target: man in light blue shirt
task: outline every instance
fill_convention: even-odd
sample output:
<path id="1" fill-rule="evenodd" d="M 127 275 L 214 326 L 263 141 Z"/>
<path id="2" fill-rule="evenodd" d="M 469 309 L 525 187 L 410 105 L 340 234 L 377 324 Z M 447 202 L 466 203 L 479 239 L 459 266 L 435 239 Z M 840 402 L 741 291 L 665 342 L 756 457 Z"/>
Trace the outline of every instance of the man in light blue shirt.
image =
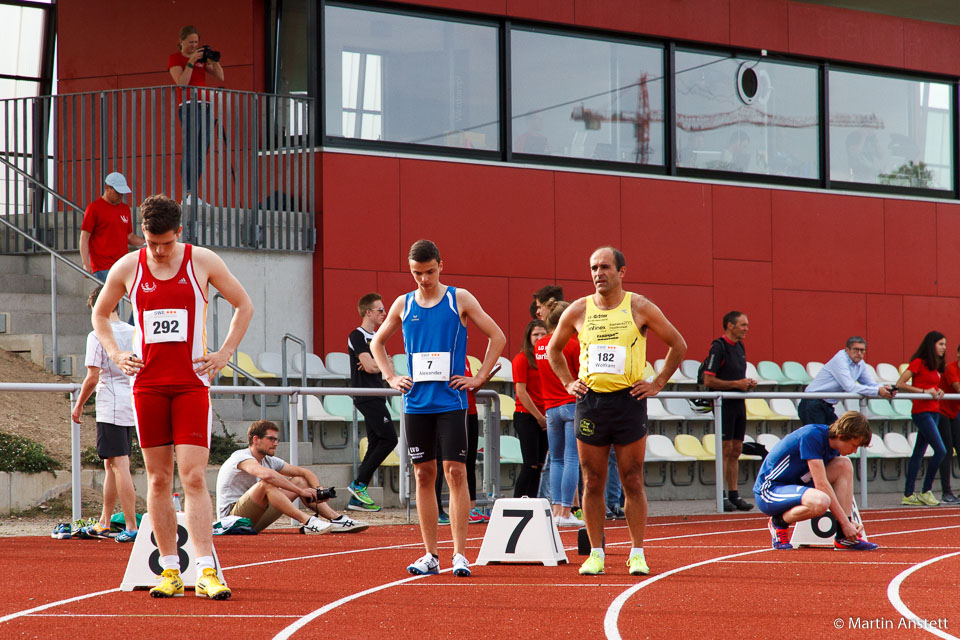
<path id="1" fill-rule="evenodd" d="M 835 392 L 854 393 L 867 397 L 891 398 L 894 392 L 890 386 L 879 384 L 872 376 L 863 360 L 866 349 L 866 342 L 861 336 L 851 336 L 846 342 L 846 347 L 834 355 L 806 388 L 805 392 L 818 393 Z M 838 419 L 834 408 L 838 400 L 802 399 L 797 410 L 802 424 L 832 424 Z"/>

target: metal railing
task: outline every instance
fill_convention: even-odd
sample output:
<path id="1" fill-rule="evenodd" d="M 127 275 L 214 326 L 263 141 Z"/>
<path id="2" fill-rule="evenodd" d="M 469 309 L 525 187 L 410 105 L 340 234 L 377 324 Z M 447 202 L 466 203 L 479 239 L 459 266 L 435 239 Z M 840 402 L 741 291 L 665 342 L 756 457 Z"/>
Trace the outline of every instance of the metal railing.
<path id="1" fill-rule="evenodd" d="M 717 460 L 722 449 L 722 400 L 755 398 L 856 399 L 863 405 L 868 398 L 855 394 L 837 393 L 774 392 L 687 392 L 665 391 L 657 394 L 657 398 L 706 398 L 714 400 L 713 418 L 705 414 L 703 420 L 713 421 Z M 478 403 L 492 403 L 483 426 L 485 449 L 483 463 L 483 491 L 486 498 L 477 500 L 482 504 L 489 503 L 500 496 L 500 458 L 499 451 L 500 417 L 499 396 L 496 391 L 482 390 L 476 393 Z M 284 397 L 288 415 L 296 416 L 306 424 L 309 418 L 305 409 L 298 413 L 296 409 L 301 395 L 393 396 L 402 394 L 392 389 L 329 387 L 283 387 L 271 388 L 271 393 Z M 73 422 L 68 410 L 67 420 L 71 430 L 71 463 L 73 520 L 80 518 L 80 425 Z M 71 407 L 75 404 L 80 384 L 4 383 L 0 382 L 0 392 L 67 392 L 71 394 Z M 399 441 L 400 454 L 400 497 L 409 512 L 412 503 L 410 473 L 412 466 L 407 450 L 401 413 Z M 859 461 L 860 508 L 868 508 L 868 495 L 867 454 L 862 450 Z M 211 386 L 210 394 L 258 394 L 263 392 L 255 387 Z M 290 463 L 298 466 L 300 434 L 298 428 L 289 428 Z M 717 508 L 718 513 L 723 513 L 723 464 L 715 464 Z M 930 395 L 921 393 L 898 393 L 897 398 L 928 400 Z M 960 394 L 944 394 L 943 399 L 960 401 Z M 355 432 L 347 446 L 358 447 L 357 436 Z"/>
<path id="2" fill-rule="evenodd" d="M 104 177 L 113 170 L 124 174 L 133 190 L 130 201 L 135 204 L 148 195 L 162 192 L 184 202 L 184 240 L 205 246 L 310 251 L 315 247 L 314 208 L 314 159 L 313 102 L 311 98 L 203 88 L 164 86 L 0 100 L 0 118 L 3 122 L 0 153 L 11 165 L 0 171 L 0 196 L 5 216 L 13 225 L 59 251 L 77 249 L 83 207 L 102 194 Z M 0 253 L 30 252 L 33 247 L 8 234 L 0 236 Z M 49 186 L 60 198 L 36 188 L 36 184 Z"/>
<path id="3" fill-rule="evenodd" d="M 15 236 L 24 238 L 24 244 L 29 243 L 42 251 L 46 251 L 50 256 L 50 286 L 51 308 L 51 352 L 52 372 L 58 375 L 61 373 L 60 365 L 58 340 L 59 336 L 57 320 L 59 311 L 57 288 L 57 264 L 58 260 L 70 268 L 80 273 L 96 285 L 101 285 L 100 281 L 94 276 L 75 263 L 51 248 L 12 225 L 4 218 L 0 217 L 0 228 L 4 229 Z M 122 299 L 122 303 L 131 304 L 129 298 L 125 295 Z M 127 309 L 120 309 L 120 313 L 124 314 Z M 0 163 L 4 162 L 0 158 Z"/>

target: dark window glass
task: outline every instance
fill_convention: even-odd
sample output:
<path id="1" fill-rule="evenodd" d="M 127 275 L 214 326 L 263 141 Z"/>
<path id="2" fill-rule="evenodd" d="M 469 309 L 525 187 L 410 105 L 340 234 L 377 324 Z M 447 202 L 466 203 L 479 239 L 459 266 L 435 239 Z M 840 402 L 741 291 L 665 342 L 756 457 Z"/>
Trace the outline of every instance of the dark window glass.
<path id="1" fill-rule="evenodd" d="M 332 136 L 490 150 L 499 149 L 497 27 L 333 6 L 327 6 L 325 16 L 325 86 L 326 134 Z"/>
<path id="2" fill-rule="evenodd" d="M 817 69 L 813 67 L 679 50 L 676 55 L 677 166 L 681 167 L 730 171 L 814 179 L 818 177 L 818 106 Z"/>
<path id="3" fill-rule="evenodd" d="M 275 13 L 271 14 L 272 25 L 277 31 L 276 63 L 275 67 L 276 77 L 275 93 L 289 95 L 306 95 L 308 89 L 307 82 L 308 67 L 307 42 L 307 0 L 284 0 L 279 7 L 279 24 Z"/>
<path id="4" fill-rule="evenodd" d="M 596 39 L 513 29 L 511 34 L 512 100 L 512 148 L 515 153 L 526 153 L 644 164 L 663 164 L 663 53 L 661 48 Z"/>
<path id="5" fill-rule="evenodd" d="M 953 189 L 951 93 L 950 84 L 842 71 L 829 71 L 831 180 L 911 187 L 942 189 Z"/>

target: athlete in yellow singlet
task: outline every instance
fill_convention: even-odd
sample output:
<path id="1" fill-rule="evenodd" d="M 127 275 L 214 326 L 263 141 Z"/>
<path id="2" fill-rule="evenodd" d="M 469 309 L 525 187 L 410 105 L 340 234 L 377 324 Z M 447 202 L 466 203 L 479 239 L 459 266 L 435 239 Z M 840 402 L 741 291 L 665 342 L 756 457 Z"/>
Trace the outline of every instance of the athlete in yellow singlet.
<path id="1" fill-rule="evenodd" d="M 650 573 L 642 550 L 647 511 L 643 474 L 647 427 L 646 398 L 658 394 L 677 369 L 687 351 L 684 339 L 656 305 L 641 295 L 623 291 L 622 281 L 626 270 L 623 254 L 613 247 L 601 247 L 590 256 L 590 268 L 596 291 L 593 295 L 575 301 L 563 314 L 547 348 L 549 363 L 569 393 L 578 396 L 575 420 L 584 489 L 582 505 L 587 532 L 591 543 L 591 553 L 580 569 L 580 575 L 604 574 L 603 530 L 605 519 L 604 491 L 610 446 L 614 447 L 625 498 L 624 511 L 632 542 L 627 562 L 631 576 Z M 668 347 L 664 367 L 654 380 L 647 382 L 642 379 L 646 358 L 646 336 L 649 329 Z M 575 333 L 581 342 L 580 378 L 574 378 L 562 355 L 562 348 Z"/>

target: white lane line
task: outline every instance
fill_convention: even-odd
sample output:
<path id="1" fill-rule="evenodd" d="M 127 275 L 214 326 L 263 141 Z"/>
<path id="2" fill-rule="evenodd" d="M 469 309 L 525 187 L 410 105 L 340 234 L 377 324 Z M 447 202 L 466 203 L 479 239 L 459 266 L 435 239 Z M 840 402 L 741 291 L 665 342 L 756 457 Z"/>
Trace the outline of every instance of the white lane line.
<path id="1" fill-rule="evenodd" d="M 887 590 L 887 597 L 893 606 L 902 616 L 915 624 L 917 629 L 921 629 L 941 638 L 957 640 L 956 636 L 948 633 L 934 624 L 936 621 L 926 621 L 915 614 L 905 605 L 900 597 L 900 587 L 904 580 L 912 574 L 920 569 L 940 561 L 960 555 L 959 551 L 935 557 L 915 565 L 897 575 L 889 584 Z"/>
<path id="2" fill-rule="evenodd" d="M 175 618 L 179 619 L 188 618 L 251 618 L 262 619 L 265 617 L 263 613 L 241 614 L 186 614 L 182 613 L 172 614 L 120 614 L 98 613 L 89 614 L 83 613 L 65 613 L 61 614 L 47 613 L 30 614 L 28 617 L 56 617 L 79 618 Z M 300 614 L 282 614 L 270 613 L 269 618 L 299 618 Z"/>
<path id="3" fill-rule="evenodd" d="M 620 611 L 628 599 L 638 591 L 661 580 L 678 573 L 702 566 L 748 555 L 773 551 L 773 548 L 764 548 L 710 559 L 676 568 L 646 579 L 626 590 L 616 597 L 608 608 L 604 618 L 604 629 L 606 637 L 610 640 L 622 640 L 617 624 Z"/>
<path id="4" fill-rule="evenodd" d="M 54 607 L 82 600 L 120 591 L 119 587 L 113 589 L 95 592 L 49 603 L 28 609 L 6 615 L 0 618 L 0 624 L 17 618 L 23 616 L 28 615 Z"/>

